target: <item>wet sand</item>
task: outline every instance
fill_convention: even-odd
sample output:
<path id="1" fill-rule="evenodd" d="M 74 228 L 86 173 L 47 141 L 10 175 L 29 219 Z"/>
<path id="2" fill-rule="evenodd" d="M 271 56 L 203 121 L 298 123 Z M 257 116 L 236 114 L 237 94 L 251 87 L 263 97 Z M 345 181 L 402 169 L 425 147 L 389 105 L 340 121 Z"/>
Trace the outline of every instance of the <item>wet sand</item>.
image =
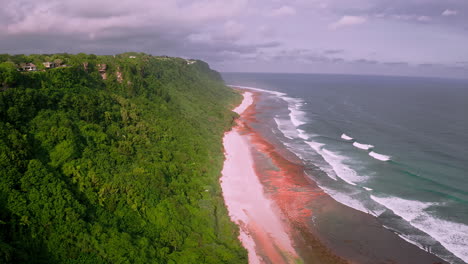
<path id="1" fill-rule="evenodd" d="M 287 159 L 282 156 L 287 150 L 279 144 L 273 144 L 256 128 L 259 124 L 255 114 L 264 110 L 256 108 L 256 102 L 261 99 L 259 93 L 250 91 L 246 96 L 245 103 L 235 110 L 241 114 L 236 127 L 225 135 L 226 160 L 222 180 L 223 193 L 232 220 L 241 227 L 240 239 L 249 252 L 249 263 L 297 263 L 299 259 L 305 263 L 445 263 L 437 257 L 422 250 L 398 237 L 398 235 L 384 228 L 376 218 L 338 203 L 317 186 L 305 173 L 300 160 L 289 154 Z"/>

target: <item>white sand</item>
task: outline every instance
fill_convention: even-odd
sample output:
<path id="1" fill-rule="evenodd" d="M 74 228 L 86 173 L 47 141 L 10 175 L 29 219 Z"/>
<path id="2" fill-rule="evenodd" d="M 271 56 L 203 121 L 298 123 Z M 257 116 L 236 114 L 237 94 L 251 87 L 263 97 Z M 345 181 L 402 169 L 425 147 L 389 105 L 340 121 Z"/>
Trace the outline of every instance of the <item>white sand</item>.
<path id="1" fill-rule="evenodd" d="M 232 110 L 235 112 L 240 115 L 241 114 L 253 103 L 253 94 L 250 92 L 246 92 L 243 94 L 244 98 L 242 102 L 239 106 Z"/>
<path id="2" fill-rule="evenodd" d="M 267 255 L 272 259 L 279 257 L 278 252 L 273 252 L 279 248 L 283 251 L 292 256 L 297 256 L 291 244 L 289 237 L 285 231 L 283 225 L 279 216 L 275 214 L 272 206 L 272 202 L 264 196 L 263 187 L 255 173 L 252 155 L 249 146 L 247 136 L 240 135 L 236 127 L 231 131 L 226 133 L 223 141 L 224 145 L 226 158 L 222 172 L 221 183 L 224 199 L 232 221 L 236 223 L 240 228 L 241 232 L 239 238 L 244 246 L 248 251 L 249 259 L 249 263 L 262 263 L 257 250 L 260 246 L 263 250 L 262 253 Z M 253 98 L 252 93 L 245 92 L 243 103 L 233 110 L 241 115 L 253 102 Z M 262 243 L 262 245 L 256 245 L 256 243 Z M 256 237 L 255 241 L 252 236 Z"/>

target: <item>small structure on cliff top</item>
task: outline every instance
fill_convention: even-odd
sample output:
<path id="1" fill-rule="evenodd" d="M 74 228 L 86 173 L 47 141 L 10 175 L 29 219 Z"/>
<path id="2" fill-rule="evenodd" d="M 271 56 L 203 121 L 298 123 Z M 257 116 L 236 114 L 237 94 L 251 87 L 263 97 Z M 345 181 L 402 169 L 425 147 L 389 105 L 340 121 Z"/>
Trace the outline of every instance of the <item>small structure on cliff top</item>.
<path id="1" fill-rule="evenodd" d="M 24 71 L 37 71 L 37 68 L 35 64 L 31 63 L 22 63 L 21 65 L 20 63 L 20 68 Z"/>
<path id="2" fill-rule="evenodd" d="M 43 64 L 46 69 L 50 69 L 58 67 L 57 66 L 57 64 L 53 62 L 44 62 Z"/>

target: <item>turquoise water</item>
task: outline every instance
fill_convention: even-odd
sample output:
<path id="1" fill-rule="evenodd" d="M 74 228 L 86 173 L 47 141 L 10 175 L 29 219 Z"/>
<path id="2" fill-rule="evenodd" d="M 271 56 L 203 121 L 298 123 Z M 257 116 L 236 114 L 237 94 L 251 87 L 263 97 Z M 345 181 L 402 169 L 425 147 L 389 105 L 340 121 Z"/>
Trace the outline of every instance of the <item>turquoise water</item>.
<path id="1" fill-rule="evenodd" d="M 337 201 L 361 211 L 375 215 L 386 227 L 396 232 L 404 239 L 452 263 L 468 263 L 468 80 L 458 80 L 400 77 L 293 74 L 260 74 L 224 73 L 223 77 L 227 84 L 249 87 L 263 90 L 262 102 L 269 108 L 261 117 L 271 128 L 277 138 L 306 164 L 308 174 Z"/>

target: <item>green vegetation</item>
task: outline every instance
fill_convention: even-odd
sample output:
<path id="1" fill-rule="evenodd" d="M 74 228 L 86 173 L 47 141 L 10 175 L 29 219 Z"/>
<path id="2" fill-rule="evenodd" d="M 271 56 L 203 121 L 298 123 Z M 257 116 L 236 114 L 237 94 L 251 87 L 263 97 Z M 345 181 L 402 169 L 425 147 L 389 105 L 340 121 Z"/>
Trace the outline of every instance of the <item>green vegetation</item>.
<path id="1" fill-rule="evenodd" d="M 184 59 L 159 57 L 138 53 L 127 53 L 115 56 L 77 55 L 62 54 L 52 55 L 0 55 L 0 203 L 0 263 L 243 263 L 247 263 L 247 254 L 237 239 L 238 229 L 229 219 L 220 191 L 219 178 L 223 163 L 222 134 L 231 127 L 235 114 L 229 110 L 240 101 L 240 96 L 223 85 L 220 75 L 201 60 L 189 65 Z M 68 66 L 30 72 L 18 72 L 19 64 L 32 62 L 38 65 L 46 61 L 56 61 Z"/>

